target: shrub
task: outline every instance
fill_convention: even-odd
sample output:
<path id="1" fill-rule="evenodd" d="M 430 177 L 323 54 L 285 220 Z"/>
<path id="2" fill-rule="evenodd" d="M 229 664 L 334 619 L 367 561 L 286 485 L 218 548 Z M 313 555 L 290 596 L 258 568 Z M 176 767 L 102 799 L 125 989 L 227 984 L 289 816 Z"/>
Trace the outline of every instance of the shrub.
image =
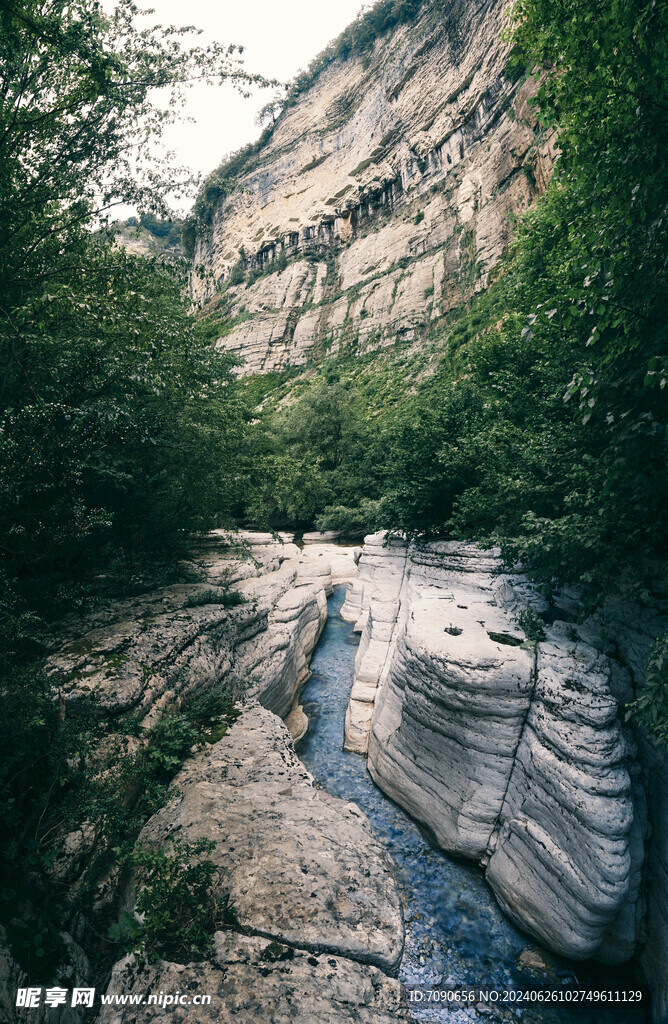
<path id="1" fill-rule="evenodd" d="M 316 520 L 316 526 L 320 531 L 333 530 L 338 531 L 345 536 L 357 538 L 381 526 L 381 511 L 382 499 L 377 500 L 363 499 L 358 506 L 348 507 L 342 505 L 328 506 Z"/>
<path id="2" fill-rule="evenodd" d="M 139 952 L 151 962 L 161 958 L 180 963 L 206 958 L 211 952 L 214 932 L 235 917 L 226 898 L 217 892 L 220 882 L 218 867 L 209 859 L 202 859 L 204 854 L 212 852 L 217 844 L 202 838 L 190 843 L 171 839 L 167 850 L 139 848 L 123 855 L 121 849 L 117 851 L 125 866 L 136 869 L 141 887 L 136 900 L 136 911 L 144 917 L 141 922 L 126 911 L 119 924 L 110 926 L 108 937 L 122 944 L 127 952 Z"/>
<path id="3" fill-rule="evenodd" d="M 228 287 L 233 287 L 243 283 L 246 275 L 243 259 L 239 259 L 234 265 L 226 282 Z"/>
<path id="4" fill-rule="evenodd" d="M 651 648 L 645 682 L 637 699 L 627 707 L 626 720 L 632 719 L 640 728 L 644 729 L 658 748 L 665 748 L 668 744 L 668 633 L 655 641 Z"/>
<path id="5" fill-rule="evenodd" d="M 533 643 L 539 643 L 545 640 L 546 636 L 543 622 L 533 608 L 525 608 L 516 616 L 516 622 L 523 631 L 527 639 Z"/>

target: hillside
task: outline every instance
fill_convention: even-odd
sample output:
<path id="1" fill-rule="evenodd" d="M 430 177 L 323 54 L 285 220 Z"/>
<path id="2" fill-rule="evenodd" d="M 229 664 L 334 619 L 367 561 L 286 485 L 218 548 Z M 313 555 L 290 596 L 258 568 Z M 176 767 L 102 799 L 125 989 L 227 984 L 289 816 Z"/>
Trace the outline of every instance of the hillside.
<path id="1" fill-rule="evenodd" d="M 183 248 L 181 242 L 181 221 L 161 220 L 148 216 L 143 216 L 139 222 L 136 217 L 130 217 L 125 222 L 119 221 L 114 224 L 115 241 L 117 245 L 122 246 L 127 252 L 140 256 L 144 255 L 153 256 L 162 255 L 174 257 L 179 257 L 183 255 Z"/>

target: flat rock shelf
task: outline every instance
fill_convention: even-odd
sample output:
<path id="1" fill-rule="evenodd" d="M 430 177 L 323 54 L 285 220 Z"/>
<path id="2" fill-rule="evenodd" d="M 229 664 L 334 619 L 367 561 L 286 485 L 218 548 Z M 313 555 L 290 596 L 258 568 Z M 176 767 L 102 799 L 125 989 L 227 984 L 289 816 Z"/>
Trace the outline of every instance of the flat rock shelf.
<path id="1" fill-rule="evenodd" d="M 346 590 L 340 585 L 329 600 L 329 618 L 311 663 L 311 676 L 299 697 L 310 722 L 309 731 L 298 746 L 298 754 L 321 788 L 335 796 L 355 802 L 366 815 L 395 862 L 407 929 L 405 947 L 398 980 L 416 993 L 409 1006 L 419 1020 L 461 1024 L 475 1020 L 521 1020 L 527 1024 L 643 1024 L 647 1019 L 644 999 L 641 1005 L 599 1002 L 574 1006 L 564 1002 L 505 1006 L 485 1004 L 458 1009 L 451 1003 L 434 1003 L 427 994 L 466 987 L 518 992 L 527 990 L 556 991 L 595 989 L 615 992 L 640 988 L 630 972 L 600 968 L 590 962 L 570 962 L 542 949 L 510 923 L 499 908 L 477 865 L 450 857 L 431 845 L 414 821 L 375 786 L 360 755 L 343 750 L 344 718 L 353 681 L 354 662 L 358 638 L 339 614 Z"/>

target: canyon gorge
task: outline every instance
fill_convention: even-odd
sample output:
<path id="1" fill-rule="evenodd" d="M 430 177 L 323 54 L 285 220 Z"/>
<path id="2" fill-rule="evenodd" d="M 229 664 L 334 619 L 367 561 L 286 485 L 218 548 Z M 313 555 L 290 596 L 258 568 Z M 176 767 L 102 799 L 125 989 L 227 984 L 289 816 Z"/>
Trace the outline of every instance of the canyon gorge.
<path id="1" fill-rule="evenodd" d="M 151 1024 L 167 1012 L 143 998 L 156 993 L 212 994 L 212 1005 L 175 1004 L 168 1019 L 196 1024 L 267 1021 L 273 1024 L 512 1021 L 540 1024 L 668 1024 L 668 759 L 630 710 L 646 683 L 655 641 L 668 633 L 668 562 L 652 556 L 629 599 L 576 584 L 543 585 L 481 525 L 475 542 L 460 530 L 435 530 L 427 513 L 447 487 L 406 526 L 397 525 L 413 497 L 403 475 L 390 500 L 365 487 L 381 457 L 410 464 L 419 479 L 432 420 L 418 413 L 371 435 L 383 412 L 435 379 L 434 422 L 453 393 L 453 430 L 437 455 L 467 481 L 449 502 L 454 516 L 470 480 L 456 459 L 470 413 L 456 388 L 475 390 L 474 359 L 442 333 L 472 311 L 466 343 L 505 346 L 503 310 L 479 326 L 474 305 L 504 278 L 517 224 L 544 197 L 559 157 L 554 125 L 536 115 L 541 77 L 517 72 L 506 0 L 449 0 L 421 4 L 359 50 L 331 55 L 288 91 L 260 141 L 228 159 L 204 182 L 185 227 L 190 313 L 214 350 L 234 359 L 165 393 L 147 374 L 144 390 L 178 423 L 181 397 L 221 390 L 242 426 L 230 428 L 228 490 L 215 506 L 217 529 L 203 515 L 178 528 L 179 550 L 162 584 L 141 585 L 141 559 L 123 550 L 126 592 L 86 607 L 75 591 L 46 644 L 42 682 L 61 723 L 93 721 L 100 735 L 66 760 L 101 787 L 118 772 L 118 808 L 88 804 L 54 822 L 41 868 L 62 902 L 57 983 L 136 995 L 128 1004 L 107 1003 L 95 1017 L 71 1007 L 36 1011 L 14 1005 L 12 992 L 31 981 L 10 940 L 16 918 L 0 927 L 0 1009 L 10 1024 Z M 373 521 L 329 528 L 322 511 L 349 516 L 345 458 L 318 450 L 316 480 L 299 445 L 303 421 L 282 421 L 312 387 L 324 407 L 362 373 L 383 381 L 349 400 L 358 418 L 351 442 L 361 499 Z M 131 945 L 150 918 L 142 901 L 180 858 L 207 875 L 212 906 L 202 935 L 173 955 Z M 637 1005 L 540 1006 L 533 1003 L 420 1005 L 410 992 L 482 988 L 493 981 L 497 989 L 638 991 Z M 592 416 L 595 373 L 581 361 L 566 395 L 559 380 L 546 400 L 557 422 L 563 462 L 576 462 L 567 415 L 582 395 L 578 429 Z M 539 481 L 523 524 L 548 521 L 544 436 L 526 453 Z M 502 396 L 523 382 L 519 348 L 509 349 L 503 380 L 492 355 L 480 372 Z M 533 414 L 531 393 L 492 454 L 472 447 L 493 472 Z M 550 298 L 515 324 L 519 339 L 532 340 L 534 321 L 558 324 Z M 521 473 L 510 468 L 489 502 L 521 492 Z M 315 493 L 306 513 L 267 491 Z M 123 813 L 139 804 L 146 811 L 133 836 L 123 834 Z M 132 470 L 121 459 L 121 493 L 133 476 L 149 485 L 145 464 Z M 545 397 L 545 359 L 526 387 Z M 216 432 L 206 417 L 196 440 L 206 448 Z M 81 515 L 80 535 L 94 538 L 98 520 Z M 197 505 L 197 485 L 188 487 L 176 506 Z M 215 692 L 218 710 L 188 719 Z M 452 378 L 442 388 L 436 372 L 450 358 Z M 343 450 L 343 427 L 322 443 Z M 109 849 L 105 815 L 118 829 Z M 287 436 L 300 458 L 278 450 Z M 155 774 L 138 776 L 132 757 Z M 400 518 L 381 522 L 384 507 Z M 174 459 L 189 462 L 188 444 Z"/>

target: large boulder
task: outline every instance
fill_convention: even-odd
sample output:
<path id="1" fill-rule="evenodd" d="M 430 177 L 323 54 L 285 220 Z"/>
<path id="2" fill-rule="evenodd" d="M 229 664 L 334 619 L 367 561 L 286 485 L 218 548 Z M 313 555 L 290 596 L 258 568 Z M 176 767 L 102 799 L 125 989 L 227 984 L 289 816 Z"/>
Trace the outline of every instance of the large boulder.
<path id="1" fill-rule="evenodd" d="M 387 974 L 396 971 L 403 951 L 403 916 L 391 861 L 373 834 L 366 818 L 355 805 L 332 797 L 319 789 L 296 755 L 285 725 L 271 712 L 252 702 L 223 739 L 185 764 L 175 780 L 175 797 L 148 822 L 138 839 L 141 846 L 164 848 L 173 837 L 186 842 L 204 838 L 217 844 L 207 856 L 219 867 L 218 900 L 233 910 L 231 929 L 215 933 L 213 954 L 203 962 L 186 965 L 162 961 L 150 964 L 126 956 L 114 968 L 98 1024 L 148 1024 L 169 1011 L 174 1020 L 201 1024 L 266 1020 L 309 1024 L 316 1019 L 330 1024 L 390 1024 L 411 1019 L 401 1004 L 401 987 Z M 167 994 L 171 1001 L 149 1004 L 146 997 L 135 1005 L 114 1005 L 113 995 Z M 131 909 L 142 880 L 139 874 L 129 884 L 123 904 Z M 205 1005 L 192 1002 L 195 995 L 212 997 Z"/>
<path id="2" fill-rule="evenodd" d="M 498 819 L 513 766 L 517 743 L 530 703 L 533 686 L 533 660 L 530 652 L 517 646 L 507 646 L 492 639 L 479 617 L 485 615 L 487 625 L 502 629 L 495 609 L 486 608 L 468 592 L 458 598 L 468 606 L 459 609 L 454 602 L 431 597 L 404 603 L 404 610 L 409 609 L 396 640 L 388 673 L 376 705 L 369 743 L 369 768 L 374 779 L 389 795 L 429 827 L 440 846 L 454 854 L 482 858 Z"/>
<path id="3" fill-rule="evenodd" d="M 146 824 L 140 836 L 139 845 L 163 847 L 172 836 L 189 842 L 203 837 L 217 844 L 210 856 L 219 869 L 225 901 L 234 908 L 240 930 L 317 953 L 326 951 L 391 972 L 398 967 L 403 947 L 403 918 L 392 863 L 359 808 L 319 790 L 295 753 L 284 724 L 272 713 L 255 704 L 246 710 L 223 739 L 185 764 L 173 783 L 178 794 Z"/>

